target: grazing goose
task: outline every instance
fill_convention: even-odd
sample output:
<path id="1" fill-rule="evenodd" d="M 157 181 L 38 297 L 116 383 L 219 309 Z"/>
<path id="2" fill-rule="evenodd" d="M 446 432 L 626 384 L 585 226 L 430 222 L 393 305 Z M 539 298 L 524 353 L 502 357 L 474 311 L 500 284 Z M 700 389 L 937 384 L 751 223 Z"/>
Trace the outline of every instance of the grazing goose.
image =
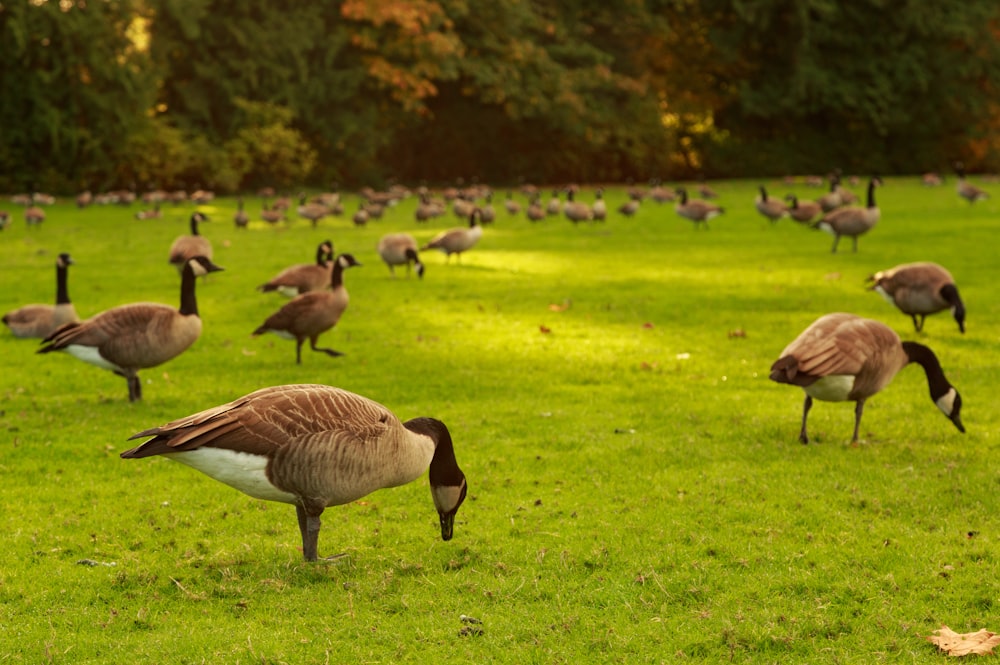
<path id="1" fill-rule="evenodd" d="M 649 198 L 660 204 L 674 201 L 676 197 L 675 193 L 662 185 L 659 180 L 654 180 L 648 194 Z"/>
<path id="2" fill-rule="evenodd" d="M 313 229 L 321 219 L 329 214 L 328 208 L 324 204 L 313 202 L 307 202 L 307 198 L 305 194 L 300 194 L 299 205 L 297 208 L 297 214 L 302 218 L 309 220 Z"/>
<path id="3" fill-rule="evenodd" d="M 482 228 L 479 223 L 480 215 L 479 208 L 473 208 L 469 216 L 469 226 L 465 228 L 455 228 L 439 233 L 429 242 L 421 248 L 421 250 L 438 249 L 445 253 L 447 261 L 452 254 L 456 254 L 459 262 L 462 253 L 473 247 L 480 239 L 482 235 Z"/>
<path id="4" fill-rule="evenodd" d="M 714 199 L 718 198 L 718 194 L 709 186 L 702 180 L 698 188 L 699 194 L 703 199 Z"/>
<path id="5" fill-rule="evenodd" d="M 291 266 L 283 270 L 269 281 L 257 287 L 258 291 L 265 292 L 277 291 L 283 295 L 291 298 L 306 292 L 323 290 L 329 286 L 331 276 L 333 257 L 333 244 L 331 240 L 325 240 L 317 246 L 315 263 L 311 264 L 299 264 Z"/>
<path id="6" fill-rule="evenodd" d="M 838 176 L 835 175 L 830 178 L 830 189 L 828 193 L 820 197 L 816 200 L 824 213 L 830 212 L 838 208 L 843 205 L 842 192 L 839 185 L 840 181 Z"/>
<path id="7" fill-rule="evenodd" d="M 593 218 L 593 212 L 591 207 L 587 204 L 575 201 L 575 191 L 572 189 L 566 189 L 567 199 L 563 210 L 565 217 L 575 224 L 582 221 L 591 221 Z"/>
<path id="8" fill-rule="evenodd" d="M 558 190 L 553 190 L 549 201 L 546 207 L 546 213 L 551 216 L 554 215 L 558 215 L 561 211 L 562 207 L 562 203 L 558 195 Z"/>
<path id="9" fill-rule="evenodd" d="M 546 213 L 540 202 L 540 196 L 536 192 L 532 197 L 526 212 L 526 215 L 530 221 L 535 222 L 541 221 L 545 219 Z"/>
<path id="10" fill-rule="evenodd" d="M 200 335 L 203 326 L 198 311 L 195 290 L 195 278 L 222 269 L 203 256 L 196 256 L 185 262 L 182 272 L 179 309 L 156 303 L 134 303 L 108 309 L 82 322 L 65 324 L 44 339 L 44 345 L 37 353 L 64 351 L 83 361 L 113 372 L 127 379 L 130 401 L 141 400 L 141 384 L 137 370 L 155 367 L 179 355 L 192 345 Z"/>
<path id="11" fill-rule="evenodd" d="M 800 201 L 795 194 L 789 194 L 784 198 L 790 202 L 788 212 L 791 218 L 799 222 L 808 223 L 814 220 L 822 211 L 820 205 L 813 201 Z"/>
<path id="12" fill-rule="evenodd" d="M 867 194 L 867 204 L 865 208 L 854 206 L 839 208 L 828 213 L 816 224 L 817 227 L 833 235 L 834 241 L 831 252 L 836 253 L 838 244 L 841 236 L 851 237 L 853 242 L 853 251 L 857 252 L 857 240 L 859 236 L 869 231 L 876 225 L 880 218 L 880 210 L 875 201 L 875 188 L 883 183 L 877 175 L 870 179 Z"/>
<path id="13" fill-rule="evenodd" d="M 120 454 L 122 458 L 131 459 L 162 455 L 191 467 L 254 498 L 295 504 L 305 561 L 317 561 L 321 513 L 328 507 L 350 503 L 379 489 L 400 486 L 416 480 L 428 469 L 432 498 L 438 514 L 442 540 L 452 539 L 456 514 L 467 495 L 467 481 L 456 460 L 451 435 L 442 421 L 424 417 L 402 422 L 383 405 L 348 391 L 323 385 L 286 385 L 261 389 L 236 400 L 136 434 L 129 438 L 154 437 L 137 447 Z"/>
<path id="14" fill-rule="evenodd" d="M 190 259 L 196 256 L 202 256 L 211 261 L 213 254 L 212 245 L 208 240 L 199 234 L 198 224 L 209 220 L 204 214 L 196 211 L 190 216 L 190 226 L 191 234 L 178 237 L 172 244 L 169 253 L 169 263 L 175 266 L 179 272 L 182 272 Z"/>
<path id="15" fill-rule="evenodd" d="M 759 186 L 760 195 L 755 202 L 755 206 L 758 212 L 774 223 L 780 219 L 789 215 L 789 211 L 786 205 L 780 201 L 772 198 L 769 198 L 764 184 Z"/>
<path id="16" fill-rule="evenodd" d="M 504 206 L 509 215 L 514 216 L 518 215 L 521 211 L 521 204 L 513 199 L 513 192 L 508 191 L 504 204 Z"/>
<path id="17" fill-rule="evenodd" d="M 950 309 L 962 333 L 966 332 L 964 324 L 966 311 L 951 274 L 942 266 L 929 262 L 916 262 L 897 266 L 876 273 L 868 279 L 874 283 L 871 289 L 877 292 L 902 312 L 911 316 L 917 333 L 921 331 L 927 315 Z"/>
<path id="18" fill-rule="evenodd" d="M 786 347 L 771 368 L 770 380 L 802 387 L 806 394 L 799 440 L 808 444 L 806 420 L 814 398 L 825 401 L 856 401 L 855 422 L 852 444 L 858 442 L 860 422 L 865 401 L 886 387 L 900 370 L 911 362 L 919 363 L 925 370 L 932 400 L 962 433 L 965 429 L 960 418 L 961 398 L 958 392 L 946 379 L 938 359 L 928 347 L 914 342 L 902 342 L 894 331 L 880 322 L 844 313 L 833 313 L 819 318 Z"/>
<path id="19" fill-rule="evenodd" d="M 40 225 L 46 219 L 46 213 L 40 206 L 31 206 L 25 209 L 25 218 L 28 226 Z"/>
<path id="20" fill-rule="evenodd" d="M 394 267 L 398 265 L 406 265 L 409 276 L 411 262 L 419 278 L 424 277 L 425 265 L 420 261 L 417 251 L 418 245 L 413 236 L 407 233 L 394 233 L 385 235 L 378 241 L 377 250 L 380 256 L 389 268 L 394 277 Z"/>
<path id="21" fill-rule="evenodd" d="M 488 193 L 485 197 L 484 203 L 481 207 L 481 220 L 482 224 L 492 224 L 496 218 L 496 211 L 492 204 L 492 193 Z"/>
<path id="22" fill-rule="evenodd" d="M 364 201 L 360 201 L 358 209 L 352 217 L 353 223 L 357 226 L 365 226 L 371 217 Z"/>
<path id="23" fill-rule="evenodd" d="M 2 322 L 8 326 L 15 337 L 22 338 L 45 338 L 62 325 L 80 320 L 68 296 L 68 267 L 74 263 L 69 253 L 60 253 L 56 261 L 56 305 L 33 304 L 27 305 L 7 313 L 2 318 Z"/>
<path id="24" fill-rule="evenodd" d="M 706 229 L 708 228 L 707 221 L 716 217 L 724 213 L 724 208 L 700 199 L 689 199 L 685 188 L 679 187 L 675 190 L 680 200 L 675 204 L 675 211 L 679 215 L 694 222 L 697 229 L 699 223 L 704 225 Z"/>
<path id="25" fill-rule="evenodd" d="M 263 203 L 260 215 L 262 220 L 272 225 L 286 220 L 284 209 L 279 209 L 272 207 L 268 207 L 267 203 Z"/>
<path id="26" fill-rule="evenodd" d="M 921 180 L 922 184 L 926 187 L 935 187 L 943 185 L 943 178 L 936 172 L 927 172 L 922 175 Z"/>
<path id="27" fill-rule="evenodd" d="M 595 200 L 591 207 L 592 216 L 595 221 L 606 221 L 607 211 L 606 201 L 603 198 L 603 188 L 598 188 L 595 192 Z"/>
<path id="28" fill-rule="evenodd" d="M 244 208 L 244 202 L 241 196 L 238 200 L 238 208 L 234 216 L 234 223 L 236 228 L 248 229 L 249 217 Z"/>
<path id="29" fill-rule="evenodd" d="M 159 219 L 162 217 L 162 213 L 160 209 L 160 203 L 156 201 L 152 209 L 141 210 L 135 213 L 135 219 L 140 220 Z"/>
<path id="30" fill-rule="evenodd" d="M 963 162 L 955 162 L 954 168 L 958 177 L 956 188 L 958 195 L 967 200 L 971 204 L 979 200 L 984 200 L 989 198 L 989 194 L 984 190 L 966 181 L 966 175 Z"/>
<path id="31" fill-rule="evenodd" d="M 314 351 L 326 353 L 334 358 L 343 354 L 330 348 L 318 348 L 316 344 L 318 337 L 335 326 L 349 304 L 349 295 L 343 283 L 343 271 L 347 268 L 360 265 L 351 254 L 344 253 L 337 257 L 332 270 L 330 281 L 331 290 L 323 291 L 312 291 L 297 296 L 269 317 L 251 335 L 256 336 L 269 332 L 286 339 L 294 339 L 296 343 L 296 362 L 301 365 L 301 347 L 307 337 L 310 341 L 310 348 Z"/>
<path id="32" fill-rule="evenodd" d="M 618 212 L 623 215 L 630 218 L 636 215 L 642 205 L 640 199 L 629 198 L 629 200 L 620 205 L 617 209 Z"/>

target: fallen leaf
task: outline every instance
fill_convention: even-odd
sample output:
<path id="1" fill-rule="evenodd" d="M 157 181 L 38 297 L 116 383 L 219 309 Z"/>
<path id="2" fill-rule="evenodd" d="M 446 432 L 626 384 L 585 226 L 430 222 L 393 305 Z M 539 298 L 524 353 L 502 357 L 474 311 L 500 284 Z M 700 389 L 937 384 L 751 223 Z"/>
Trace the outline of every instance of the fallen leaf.
<path id="1" fill-rule="evenodd" d="M 729 331 L 728 336 L 730 338 L 746 338 L 746 331 L 740 328 L 738 328 L 733 330 Z"/>
<path id="2" fill-rule="evenodd" d="M 560 304 L 552 303 L 548 305 L 548 310 L 555 312 L 561 312 L 570 308 L 571 302 L 568 298 Z"/>
<path id="3" fill-rule="evenodd" d="M 1000 636 L 985 629 L 972 633 L 960 634 L 943 625 L 939 630 L 935 631 L 935 635 L 927 636 L 926 639 L 936 645 L 943 651 L 954 657 L 969 655 L 990 655 L 995 647 L 1000 644 Z"/>
<path id="4" fill-rule="evenodd" d="M 824 275 L 824 279 L 828 281 L 833 281 L 838 280 L 842 277 L 840 272 L 832 272 Z"/>
<path id="5" fill-rule="evenodd" d="M 650 329 L 654 328 L 654 324 L 650 322 L 645 322 L 642 327 L 645 329 Z"/>
<path id="6" fill-rule="evenodd" d="M 546 334 L 551 332 L 550 328 L 544 325 L 540 325 L 539 328 L 540 332 Z"/>

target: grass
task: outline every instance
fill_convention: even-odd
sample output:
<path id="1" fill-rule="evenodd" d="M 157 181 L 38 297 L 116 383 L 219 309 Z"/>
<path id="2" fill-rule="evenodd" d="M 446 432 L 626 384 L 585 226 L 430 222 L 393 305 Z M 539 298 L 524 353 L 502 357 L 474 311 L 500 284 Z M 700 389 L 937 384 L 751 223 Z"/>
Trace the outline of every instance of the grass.
<path id="1" fill-rule="evenodd" d="M 719 183 L 727 214 L 702 233 L 664 207 L 647 202 L 637 217 L 574 227 L 561 217 L 536 225 L 504 214 L 460 264 L 428 253 L 425 280 L 392 279 L 373 250 L 381 233 L 406 229 L 423 241 L 455 219 L 417 226 L 409 200 L 362 230 L 341 219 L 235 231 L 232 199 L 201 208 L 215 220 L 203 227 L 225 269 L 197 287 L 205 332 L 188 353 L 144 373 L 144 402 L 129 404 L 124 380 L 62 354 L 35 355 L 35 343 L 0 333 L 2 415 L 0 601 L 0 663 L 594 662 L 939 662 L 941 656 L 922 638 L 945 623 L 960 632 L 998 627 L 997 473 L 992 463 L 1000 417 L 990 398 L 998 377 L 995 202 L 966 205 L 950 188 L 924 189 L 915 178 L 897 178 L 878 191 L 884 218 L 852 255 L 849 241 L 833 256 L 830 237 L 786 221 L 770 226 L 752 207 L 757 182 Z M 304 564 L 292 506 L 259 502 L 166 459 L 120 461 L 132 433 L 272 384 L 329 383 L 377 399 L 404 418 L 428 414 L 448 422 L 471 489 L 451 542 L 440 541 L 426 483 L 421 481 L 325 512 L 320 554 L 348 553 L 335 563 Z M 42 228 L 27 230 L 21 218 L 0 236 L 1 310 L 52 299 L 55 254 L 71 251 L 70 294 L 82 316 L 133 300 L 177 303 L 178 277 L 165 261 L 170 240 L 184 232 L 191 207 L 168 208 L 163 220 L 138 222 L 126 208 L 75 208 L 54 205 Z M 767 380 L 768 367 L 785 345 L 820 314 L 845 310 L 879 319 L 934 348 L 964 400 L 964 437 L 930 404 L 922 371 L 909 368 L 866 406 L 860 447 L 849 447 L 854 405 L 817 403 L 810 417 L 811 446 L 797 444 L 802 392 Z M 296 367 L 292 342 L 248 334 L 284 300 L 253 290 L 284 266 L 310 260 L 319 241 L 328 237 L 364 264 L 344 275 L 352 301 L 340 324 L 320 341 L 347 354 L 335 359 L 308 351 Z M 930 318 L 923 333 L 863 285 L 869 273 L 910 260 L 936 260 L 952 269 L 969 310 L 966 336 L 946 313 Z M 617 188 L 606 193 L 612 210 L 625 196 Z"/>

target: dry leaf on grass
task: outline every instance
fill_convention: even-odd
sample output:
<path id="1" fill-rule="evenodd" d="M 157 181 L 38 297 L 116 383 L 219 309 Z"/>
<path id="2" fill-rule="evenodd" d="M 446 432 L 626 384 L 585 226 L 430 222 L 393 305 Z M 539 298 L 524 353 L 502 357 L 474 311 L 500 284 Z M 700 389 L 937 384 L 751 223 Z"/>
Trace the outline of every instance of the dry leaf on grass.
<path id="1" fill-rule="evenodd" d="M 934 634 L 925 638 L 935 644 L 942 650 L 954 657 L 969 655 L 987 655 L 992 654 L 994 648 L 1000 644 L 1000 636 L 985 629 L 972 633 L 958 634 L 945 625 Z"/>

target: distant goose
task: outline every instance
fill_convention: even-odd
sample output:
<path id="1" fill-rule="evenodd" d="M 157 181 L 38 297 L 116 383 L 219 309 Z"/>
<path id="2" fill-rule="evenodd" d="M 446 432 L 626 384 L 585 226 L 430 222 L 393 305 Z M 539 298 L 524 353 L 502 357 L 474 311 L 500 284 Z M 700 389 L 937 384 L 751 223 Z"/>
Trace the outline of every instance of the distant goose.
<path id="1" fill-rule="evenodd" d="M 943 184 L 943 180 L 939 174 L 935 172 L 927 172 L 922 175 L 921 180 L 922 184 L 927 187 L 936 187 Z"/>
<path id="2" fill-rule="evenodd" d="M 469 226 L 465 228 L 455 228 L 440 233 L 420 249 L 422 250 L 433 249 L 438 249 L 446 254 L 448 260 L 452 254 L 458 255 L 459 262 L 461 254 L 476 245 L 482 236 L 482 228 L 479 223 L 480 217 L 480 212 L 478 208 L 473 208 L 469 216 Z"/>
<path id="3" fill-rule="evenodd" d="M 344 355 L 330 348 L 317 348 L 316 343 L 319 336 L 336 325 L 349 304 L 349 295 L 343 283 L 343 273 L 346 268 L 362 265 L 350 254 L 342 254 L 335 260 L 330 280 L 331 290 L 307 292 L 297 296 L 269 317 L 251 335 L 256 336 L 271 332 L 285 339 L 294 339 L 296 343 L 296 362 L 301 365 L 301 348 L 306 338 L 310 339 L 310 347 L 313 351 L 325 353 L 333 357 Z"/>
<path id="4" fill-rule="evenodd" d="M 595 200 L 591 207 L 593 219 L 596 221 L 606 221 L 607 213 L 607 208 L 605 200 L 603 198 L 603 188 L 598 188 L 595 192 Z"/>
<path id="5" fill-rule="evenodd" d="M 707 221 L 725 213 L 724 208 L 700 199 L 689 199 L 686 189 L 679 186 L 676 190 L 679 199 L 675 205 L 675 210 L 678 215 L 694 222 L 696 229 L 700 223 L 707 229 Z"/>
<path id="6" fill-rule="evenodd" d="M 286 220 L 284 209 L 280 209 L 269 207 L 264 202 L 260 215 L 262 220 L 269 224 L 273 225 Z"/>
<path id="7" fill-rule="evenodd" d="M 297 208 L 297 212 L 300 217 L 309 220 L 314 229 L 321 219 L 329 214 L 328 208 L 323 204 L 312 202 L 307 202 L 307 198 L 304 194 L 300 196 L 300 202 Z"/>
<path id="8" fill-rule="evenodd" d="M 55 305 L 35 304 L 27 305 L 7 313 L 2 317 L 2 322 L 8 326 L 15 337 L 22 338 L 45 338 L 63 324 L 80 321 L 68 294 L 68 267 L 74 263 L 69 253 L 60 253 L 56 261 L 56 298 Z"/>
<path id="9" fill-rule="evenodd" d="M 512 192 L 508 191 L 504 204 L 504 206 L 509 215 L 514 216 L 518 215 L 521 211 L 521 204 L 514 200 Z"/>
<path id="10" fill-rule="evenodd" d="M 25 218 L 28 226 L 40 225 L 46 219 L 46 213 L 40 206 L 30 206 L 25 211 Z"/>
<path id="11" fill-rule="evenodd" d="M 481 222 L 484 224 L 492 224 L 496 218 L 496 211 L 492 204 L 492 193 L 486 195 L 483 205 L 481 207 Z"/>
<path id="12" fill-rule="evenodd" d="M 675 193 L 662 185 L 658 180 L 654 180 L 648 194 L 649 198 L 660 204 L 674 201 L 676 197 Z"/>
<path id="13" fill-rule="evenodd" d="M 871 289 L 877 292 L 902 312 L 911 316 L 917 333 L 923 329 L 925 316 L 946 310 L 951 310 L 961 332 L 965 332 L 964 322 L 966 311 L 951 274 L 942 266 L 929 262 L 918 262 L 899 265 L 876 273 L 868 279 L 874 283 Z"/>
<path id="14" fill-rule="evenodd" d="M 591 207 L 587 204 L 575 201 L 575 191 L 572 189 L 566 189 L 567 200 L 563 209 L 564 214 L 569 220 L 575 224 L 584 221 L 591 221 L 593 218 L 593 212 Z"/>
<path id="15" fill-rule="evenodd" d="M 954 166 L 958 179 L 956 190 L 959 196 L 967 200 L 971 204 L 977 201 L 988 199 L 989 195 L 986 191 L 966 181 L 966 175 L 963 162 L 956 162 Z"/>
<path id="16" fill-rule="evenodd" d="M 526 212 L 526 215 L 530 221 L 535 222 L 544 220 L 546 216 L 546 212 L 539 200 L 539 196 L 536 192 L 532 197 Z"/>
<path id="17" fill-rule="evenodd" d="M 825 213 L 835 210 L 843 205 L 842 191 L 840 187 L 840 180 L 838 176 L 834 175 L 830 180 L 830 188 L 828 193 L 816 199 L 822 210 Z"/>
<path id="18" fill-rule="evenodd" d="M 562 203 L 558 195 L 558 190 L 553 190 L 551 197 L 546 207 L 546 211 L 547 215 L 558 215 L 561 211 L 562 207 Z"/>
<path id="19" fill-rule="evenodd" d="M 212 244 L 205 238 L 199 234 L 199 223 L 209 221 L 203 213 L 195 211 L 190 215 L 190 235 L 181 236 L 174 240 L 169 251 L 169 263 L 177 268 L 178 272 L 182 272 L 190 259 L 196 256 L 202 256 L 211 261 L 213 254 Z"/>
<path id="20" fill-rule="evenodd" d="M 249 216 L 244 209 L 244 202 L 242 197 L 240 197 L 237 202 L 238 206 L 236 213 L 234 215 L 234 223 L 237 228 L 244 229 L 248 228 L 249 220 Z"/>
<path id="21" fill-rule="evenodd" d="M 759 186 L 760 195 L 755 202 L 755 206 L 758 212 L 774 223 L 780 219 L 789 215 L 789 210 L 781 201 L 768 197 L 766 189 L 764 185 Z"/>
<path id="22" fill-rule="evenodd" d="M 265 292 L 277 291 L 287 297 L 294 297 L 305 292 L 325 290 L 330 284 L 333 258 L 333 242 L 326 239 L 317 246 L 315 263 L 309 264 L 297 264 L 284 269 L 269 281 L 257 287 L 259 291 Z"/>
<path id="23" fill-rule="evenodd" d="M 617 209 L 618 212 L 623 215 L 630 218 L 635 216 L 640 209 L 641 205 L 640 199 L 630 198 L 629 200 L 621 204 Z"/>
<path id="24" fill-rule="evenodd" d="M 808 444 L 806 422 L 813 400 L 856 402 L 855 421 L 852 443 L 857 443 L 861 418 L 865 401 L 886 387 L 900 370 L 911 362 L 920 363 L 926 374 L 932 400 L 962 433 L 965 429 L 960 418 L 962 402 L 959 393 L 946 379 L 938 359 L 929 348 L 915 342 L 902 342 L 894 331 L 880 322 L 844 313 L 833 313 L 819 318 L 782 351 L 779 359 L 771 367 L 770 380 L 802 387 L 806 394 L 799 440 Z"/>
<path id="25" fill-rule="evenodd" d="M 409 233 L 393 233 L 382 236 L 377 245 L 377 250 L 380 256 L 389 268 L 394 277 L 394 267 L 398 265 L 406 265 L 409 275 L 411 262 L 419 278 L 423 278 L 425 267 L 419 258 L 417 241 Z"/>
<path id="26" fill-rule="evenodd" d="M 867 194 L 867 204 L 865 208 L 854 206 L 839 208 L 828 213 L 815 225 L 835 237 L 831 252 L 836 253 L 838 244 L 841 236 L 846 236 L 852 238 L 853 244 L 853 251 L 857 252 L 857 241 L 858 237 L 870 231 L 880 219 L 880 211 L 875 200 L 875 188 L 883 183 L 878 176 L 873 176 L 869 182 Z"/>
<path id="27" fill-rule="evenodd" d="M 156 201 L 152 209 L 141 210 L 135 213 L 135 218 L 138 220 L 161 219 L 162 213 L 160 209 L 160 203 Z"/>
<path id="28" fill-rule="evenodd" d="M 456 514 L 467 495 L 467 481 L 456 461 L 452 439 L 445 424 L 433 418 L 417 418 L 403 422 L 383 406 L 367 398 L 340 389 L 321 385 L 286 385 L 262 389 L 233 401 L 133 435 L 130 439 L 155 437 L 120 455 L 127 459 L 162 455 L 189 466 L 252 497 L 296 505 L 304 560 L 317 561 L 320 517 L 326 507 L 351 503 L 377 490 L 406 484 L 417 479 L 429 468 L 429 481 L 443 541 L 452 539 Z"/>
<path id="29" fill-rule="evenodd" d="M 155 367 L 179 355 L 191 346 L 200 336 L 202 324 L 198 311 L 195 290 L 195 281 L 197 277 L 222 269 L 203 256 L 189 258 L 182 270 L 179 310 L 166 305 L 145 302 L 123 305 L 106 310 L 82 322 L 65 324 L 44 339 L 44 345 L 37 353 L 64 351 L 83 361 L 113 372 L 127 379 L 130 401 L 141 400 L 141 383 L 137 370 Z"/>
<path id="30" fill-rule="evenodd" d="M 795 194 L 789 194 L 784 198 L 790 202 L 788 209 L 789 216 L 796 221 L 804 223 L 812 222 L 816 217 L 822 213 L 822 210 L 818 203 L 811 201 L 800 201 Z"/>

